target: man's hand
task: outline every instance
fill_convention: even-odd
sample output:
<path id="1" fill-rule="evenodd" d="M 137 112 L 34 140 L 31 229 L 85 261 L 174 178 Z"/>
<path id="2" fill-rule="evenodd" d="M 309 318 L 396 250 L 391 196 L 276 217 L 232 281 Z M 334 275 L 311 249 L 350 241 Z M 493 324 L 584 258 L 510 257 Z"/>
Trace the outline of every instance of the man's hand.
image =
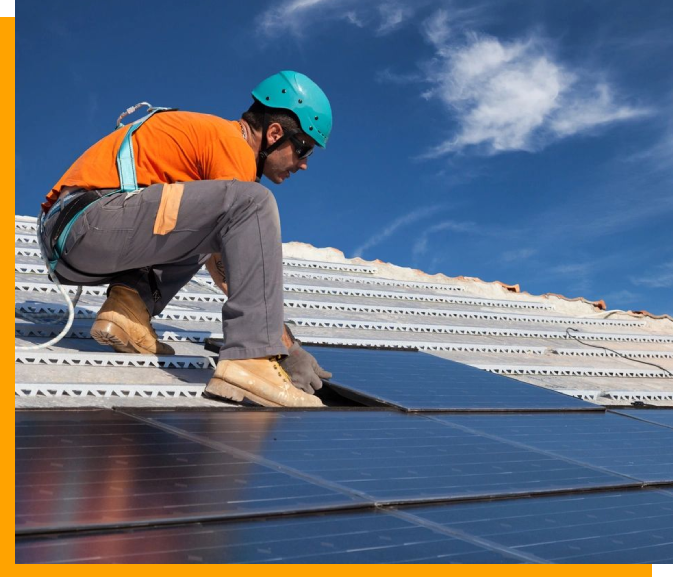
<path id="1" fill-rule="evenodd" d="M 287 372 L 295 386 L 305 392 L 311 394 L 323 387 L 321 379 L 328 379 L 332 377 L 331 373 L 321 368 L 314 357 L 302 348 L 297 341 L 288 350 L 289 353 L 287 357 L 280 361 L 280 365 Z"/>

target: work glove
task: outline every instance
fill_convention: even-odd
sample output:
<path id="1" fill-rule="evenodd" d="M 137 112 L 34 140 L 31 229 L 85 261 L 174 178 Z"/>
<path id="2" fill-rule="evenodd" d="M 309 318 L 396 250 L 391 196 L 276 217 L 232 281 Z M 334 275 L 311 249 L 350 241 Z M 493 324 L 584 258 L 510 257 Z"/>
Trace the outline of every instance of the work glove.
<path id="1" fill-rule="evenodd" d="M 321 368 L 314 357 L 302 348 L 298 342 L 294 342 L 288 351 L 288 356 L 281 360 L 280 364 L 284 370 L 288 373 L 294 386 L 309 394 L 313 394 L 322 387 L 322 383 L 321 379 L 328 379 L 332 377 L 331 373 Z"/>

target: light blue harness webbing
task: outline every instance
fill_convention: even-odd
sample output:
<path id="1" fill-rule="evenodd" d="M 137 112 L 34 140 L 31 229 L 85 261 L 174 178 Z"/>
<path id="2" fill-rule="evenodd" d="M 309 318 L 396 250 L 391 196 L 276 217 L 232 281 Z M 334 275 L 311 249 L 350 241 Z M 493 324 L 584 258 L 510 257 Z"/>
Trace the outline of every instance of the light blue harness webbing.
<path id="1" fill-rule="evenodd" d="M 157 113 L 165 111 L 176 110 L 175 108 L 153 107 L 147 103 L 143 102 L 127 109 L 118 119 L 116 129 L 123 127 L 121 120 L 126 116 L 134 112 L 143 106 L 147 106 L 149 113 L 129 125 L 117 153 L 116 163 L 120 182 L 120 188 L 110 192 L 88 205 L 73 216 L 60 235 L 53 250 L 53 255 L 49 262 L 49 271 L 54 271 L 62 252 L 69 233 L 76 220 L 93 204 L 101 199 L 116 193 L 127 193 L 138 190 L 136 167 L 131 135 L 137 130 L 150 118 Z M 41 227 L 45 216 L 43 212 L 40 223 Z"/>

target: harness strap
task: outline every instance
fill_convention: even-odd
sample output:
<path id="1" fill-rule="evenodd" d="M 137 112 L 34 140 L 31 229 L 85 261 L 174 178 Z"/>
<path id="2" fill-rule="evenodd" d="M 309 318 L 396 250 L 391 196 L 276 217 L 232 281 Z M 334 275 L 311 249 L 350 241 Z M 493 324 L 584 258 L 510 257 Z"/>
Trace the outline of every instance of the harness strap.
<path id="1" fill-rule="evenodd" d="M 135 158 L 132 143 L 132 135 L 137 130 L 150 118 L 156 113 L 164 111 L 175 110 L 174 108 L 158 107 L 149 108 L 150 112 L 145 116 L 130 124 L 118 150 L 117 155 L 116 162 L 120 183 L 120 187 L 119 192 L 131 192 L 138 189 Z M 123 126 L 119 121 L 118 128 Z"/>
<path id="2" fill-rule="evenodd" d="M 116 163 L 121 187 L 102 196 L 95 191 L 89 191 L 71 203 L 58 218 L 57 225 L 54 232 L 49 240 L 50 244 L 53 248 L 53 254 L 49 262 L 50 271 L 54 271 L 62 252 L 68 235 L 75 222 L 90 205 L 107 196 L 118 193 L 127 193 L 138 190 L 136 167 L 132 143 L 132 135 L 137 130 L 150 118 L 156 113 L 178 109 L 163 107 L 152 107 L 147 103 L 143 102 L 128 109 L 118 119 L 116 129 L 122 128 L 121 119 L 134 112 L 142 106 L 148 106 L 148 114 L 132 123 L 128 127 L 117 154 Z M 41 218 L 40 225 L 42 226 L 45 218 Z"/>

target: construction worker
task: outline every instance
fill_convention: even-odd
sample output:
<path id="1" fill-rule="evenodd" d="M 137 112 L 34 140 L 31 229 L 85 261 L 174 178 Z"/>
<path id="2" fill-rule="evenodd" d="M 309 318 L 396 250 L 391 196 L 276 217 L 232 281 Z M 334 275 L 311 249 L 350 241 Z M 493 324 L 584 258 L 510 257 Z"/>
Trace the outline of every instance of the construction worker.
<path id="1" fill-rule="evenodd" d="M 44 204 L 39 237 L 53 276 L 65 284 L 90 285 L 109 283 L 108 296 L 93 324 L 91 334 L 96 341 L 118 352 L 171 355 L 175 350 L 160 341 L 150 322 L 205 263 L 215 283 L 229 296 L 221 311 L 224 340 L 215 372 L 203 395 L 235 402 L 251 401 L 264 406 L 321 407 L 321 400 L 313 394 L 330 375 L 293 338 L 283 323 L 282 250 L 278 209 L 272 192 L 257 183 L 262 175 L 278 185 L 298 171 L 307 169 L 308 158 L 316 145 L 324 149 L 332 128 L 331 106 L 325 94 L 307 75 L 285 70 L 262 81 L 252 92 L 254 102 L 238 121 L 229 121 L 215 116 L 167 109 L 151 109 L 150 115 L 101 139 L 82 155 L 50 191 Z"/>

